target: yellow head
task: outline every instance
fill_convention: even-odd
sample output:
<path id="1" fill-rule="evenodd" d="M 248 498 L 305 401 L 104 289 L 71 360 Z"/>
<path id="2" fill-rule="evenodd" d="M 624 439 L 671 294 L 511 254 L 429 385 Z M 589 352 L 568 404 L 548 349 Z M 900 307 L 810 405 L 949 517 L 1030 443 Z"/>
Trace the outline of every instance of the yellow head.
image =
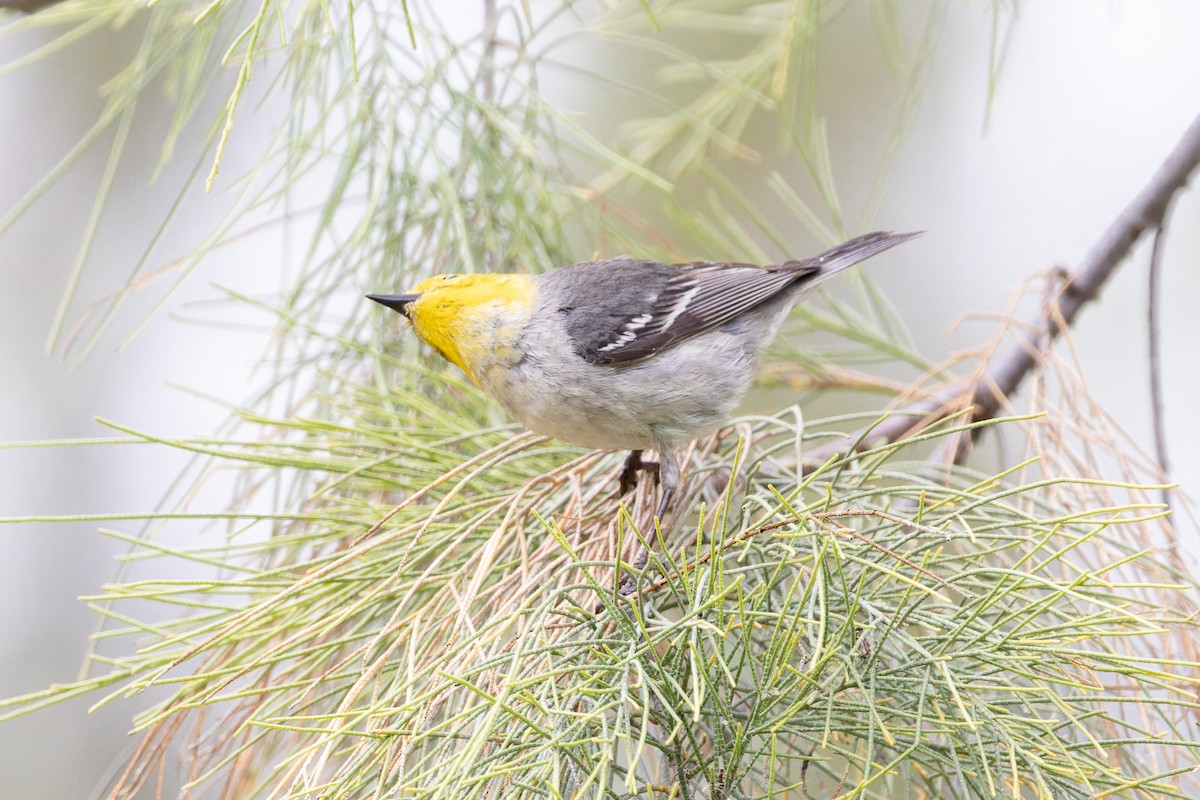
<path id="1" fill-rule="evenodd" d="M 480 370 L 493 361 L 510 356 L 518 336 L 532 314 L 535 285 L 532 276 L 516 274 L 487 274 L 440 275 L 425 279 L 403 295 L 367 295 L 372 299 L 404 315 L 410 322 L 417 336 L 439 352 L 442 356 L 462 369 L 478 384 Z"/>

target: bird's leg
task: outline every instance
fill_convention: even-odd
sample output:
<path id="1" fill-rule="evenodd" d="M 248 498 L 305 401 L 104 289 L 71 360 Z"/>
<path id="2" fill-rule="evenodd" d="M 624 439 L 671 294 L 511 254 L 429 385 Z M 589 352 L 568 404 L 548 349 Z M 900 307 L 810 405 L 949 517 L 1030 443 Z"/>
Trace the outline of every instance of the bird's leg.
<path id="1" fill-rule="evenodd" d="M 661 521 L 664 517 L 673 495 L 679 484 L 680 476 L 680 467 L 675 453 L 668 451 L 663 451 L 660 456 L 658 471 L 660 487 L 662 493 L 656 511 L 656 517 Z"/>
<path id="2" fill-rule="evenodd" d="M 651 546 L 664 519 L 679 483 L 680 469 L 675 454 L 665 449 L 660 455 L 659 469 L 660 497 L 656 509 L 651 530 L 648 535 L 649 544 L 643 544 L 632 565 L 635 572 L 640 572 L 648 561 Z M 636 582 L 632 573 L 627 573 L 622 579 L 618 592 L 623 595 L 632 594 L 636 589 Z"/>
<path id="3" fill-rule="evenodd" d="M 657 472 L 659 466 L 658 462 L 642 461 L 642 450 L 631 450 L 622 469 L 619 479 L 619 497 L 623 497 L 638 484 L 638 474 L 640 470 Z"/>

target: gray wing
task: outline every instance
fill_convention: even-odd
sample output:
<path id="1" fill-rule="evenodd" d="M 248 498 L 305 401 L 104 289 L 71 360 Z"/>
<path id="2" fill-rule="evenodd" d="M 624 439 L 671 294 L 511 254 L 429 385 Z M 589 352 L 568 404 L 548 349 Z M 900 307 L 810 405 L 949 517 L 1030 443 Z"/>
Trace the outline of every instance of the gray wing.
<path id="1" fill-rule="evenodd" d="M 677 265 L 618 260 L 580 264 L 547 274 L 560 281 L 556 294 L 564 300 L 558 308 L 577 355 L 594 364 L 612 364 L 634 361 L 726 323 L 774 296 L 786 287 L 819 270 L 816 266 L 804 269 L 771 269 L 739 264 L 701 262 Z"/>
<path id="2" fill-rule="evenodd" d="M 561 315 L 577 355 L 594 364 L 617 364 L 641 359 L 694 336 L 720 327 L 786 290 L 812 286 L 854 264 L 919 234 L 876 233 L 852 239 L 816 257 L 769 267 L 733 263 L 703 262 L 673 265 L 623 259 L 578 264 L 547 273 L 542 279 L 553 284 L 551 295 L 560 298 L 555 312 Z"/>

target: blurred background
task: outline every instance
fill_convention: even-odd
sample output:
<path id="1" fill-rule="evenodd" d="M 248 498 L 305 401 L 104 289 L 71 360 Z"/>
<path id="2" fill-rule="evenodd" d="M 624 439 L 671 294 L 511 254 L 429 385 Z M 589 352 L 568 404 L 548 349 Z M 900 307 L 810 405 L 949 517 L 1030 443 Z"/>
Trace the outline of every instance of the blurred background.
<path id="1" fill-rule="evenodd" d="M 1021 5 L 1010 26 L 1007 48 L 989 101 L 989 53 L 995 30 L 991 3 L 947 3 L 918 105 L 872 227 L 929 232 L 870 269 L 927 356 L 936 359 L 953 347 L 974 344 L 990 329 L 969 323 L 948 340 L 951 324 L 967 313 L 1004 311 L 1029 273 L 1074 264 L 1151 175 L 1200 108 L 1199 5 L 1183 0 L 1149 3 L 1052 0 Z M 268 296 L 286 286 L 291 253 L 286 238 L 269 228 L 213 252 L 126 345 L 127 336 L 159 296 L 130 297 L 121 318 L 78 365 L 46 349 L 47 336 L 90 220 L 96 187 L 105 177 L 107 150 L 103 139 L 0 238 L 0 443 L 122 435 L 96 422 L 97 416 L 167 438 L 212 434 L 256 385 L 256 361 L 268 346 L 269 320 L 245 307 L 220 305 L 221 326 L 205 324 L 224 285 L 250 296 Z M 27 523 L 0 528 L 0 697 L 22 694 L 76 678 L 96 622 L 85 600 L 115 575 L 123 543 L 97 532 L 97 523 Z M 139 45 L 138 22 L 119 29 L 104 27 L 43 61 L 0 73 L 0 217 L 6 214 L 85 134 L 103 108 L 103 84 Z M 0 517 L 153 510 L 189 457 L 161 446 L 0 449 Z M 819 110 L 828 122 L 831 157 L 844 208 L 861 209 L 877 164 L 878 143 L 894 122 L 896 82 L 870 29 L 871 3 L 851 3 L 830 23 L 821 38 Z M 7 796 L 50 799 L 88 797 L 102 785 L 126 746 L 129 718 L 145 698 L 121 701 L 90 714 L 86 697 L 0 725 L 0 782 Z M 1151 446 L 1146 327 L 1148 246 L 1141 246 L 1074 329 L 1079 358 L 1093 394 L 1145 449 Z M 1191 411 L 1200 388 L 1195 351 L 1199 336 L 1200 197 L 1184 194 L 1171 215 L 1163 267 L 1163 372 L 1174 479 L 1190 489 L 1200 477 L 1200 419 Z M 146 153 L 113 174 L 110 198 L 95 225 L 96 246 L 77 291 L 82 303 L 100 299 L 123 284 L 146 244 L 148 224 L 174 202 L 190 166 L 171 164 L 151 183 L 158 136 L 172 110 L 159 93 L 148 92 L 131 131 L 130 154 Z M 220 184 L 211 195 L 195 187 L 185 194 L 178 226 L 159 244 L 163 282 L 184 277 L 174 260 L 187 253 L 233 203 L 234 189 Z M 605 138 L 636 110 L 613 106 L 571 69 L 542 74 L 545 94 L 589 132 Z M 223 172 L 234 175 L 254 142 L 275 135 L 278 98 L 242 110 Z M 53 29 L 0 30 L 0 65 L 8 65 L 55 38 Z M 632 81 L 637 67 L 600 46 L 574 55 L 590 69 Z M 481 3 L 456 3 L 447 23 L 477 30 Z M 354 303 L 359 292 L 400 287 L 346 287 L 345 313 L 368 313 Z M 204 130 L 186 132 L 178 149 L 202 147 Z M 927 4 L 904 5 L 918 25 Z M 690 257 L 706 257 L 680 240 L 674 246 Z M 219 102 L 197 119 L 215 118 Z"/>

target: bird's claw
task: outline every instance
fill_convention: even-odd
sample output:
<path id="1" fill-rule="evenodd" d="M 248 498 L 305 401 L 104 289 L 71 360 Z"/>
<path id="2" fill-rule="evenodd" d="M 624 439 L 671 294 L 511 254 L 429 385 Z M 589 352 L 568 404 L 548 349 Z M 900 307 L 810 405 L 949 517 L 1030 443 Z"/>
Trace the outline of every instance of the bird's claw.
<path id="1" fill-rule="evenodd" d="M 641 457 L 642 451 L 634 450 L 629 453 L 619 477 L 619 496 L 623 497 L 638 485 L 638 471 L 652 472 L 657 479 L 659 468 L 659 462 L 645 461 Z"/>

